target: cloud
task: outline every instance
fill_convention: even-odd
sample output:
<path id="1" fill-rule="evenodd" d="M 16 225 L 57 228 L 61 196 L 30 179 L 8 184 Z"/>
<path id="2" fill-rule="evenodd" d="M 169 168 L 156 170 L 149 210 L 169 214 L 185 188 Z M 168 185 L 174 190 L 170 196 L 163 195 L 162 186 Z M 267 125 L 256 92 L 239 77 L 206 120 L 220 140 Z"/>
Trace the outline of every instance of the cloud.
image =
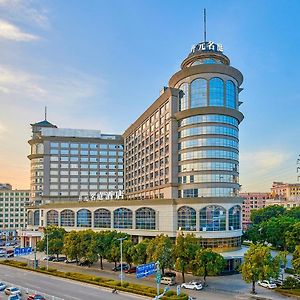
<path id="1" fill-rule="evenodd" d="M 57 104 L 70 105 L 76 102 L 76 101 L 86 99 L 101 94 L 102 98 L 103 98 L 106 88 L 106 81 L 97 76 L 93 76 L 76 70 L 60 68 L 58 73 L 50 68 L 48 68 L 41 74 L 20 70 L 19 68 L 5 65 L 0 65 L 0 94 L 3 100 L 9 104 L 14 98 L 14 102 L 18 102 L 22 103 L 26 100 L 30 102 L 52 103 Z"/>
<path id="2" fill-rule="evenodd" d="M 30 33 L 23 32 L 21 29 L 14 25 L 6 21 L 0 19 L 0 38 L 16 41 L 32 41 L 37 40 L 40 38 L 38 36 L 30 34 Z"/>

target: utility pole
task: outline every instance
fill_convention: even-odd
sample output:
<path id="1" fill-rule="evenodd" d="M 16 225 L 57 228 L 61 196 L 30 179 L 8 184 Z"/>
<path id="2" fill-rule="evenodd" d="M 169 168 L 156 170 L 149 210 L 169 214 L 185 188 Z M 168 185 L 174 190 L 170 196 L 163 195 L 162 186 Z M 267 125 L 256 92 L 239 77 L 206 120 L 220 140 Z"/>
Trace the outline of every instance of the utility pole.
<path id="1" fill-rule="evenodd" d="M 48 271 L 49 267 L 49 257 L 48 248 L 49 250 L 48 243 L 49 245 L 48 237 L 48 233 L 46 233 L 46 254 L 47 258 L 46 263 L 46 268 Z"/>
<path id="2" fill-rule="evenodd" d="M 120 273 L 121 287 L 123 284 L 123 265 L 122 250 L 122 244 L 123 240 L 127 239 L 127 237 L 123 237 L 125 238 L 118 238 L 117 240 L 121 241 L 120 242 L 120 257 L 121 255 L 120 259 L 121 269 Z"/>

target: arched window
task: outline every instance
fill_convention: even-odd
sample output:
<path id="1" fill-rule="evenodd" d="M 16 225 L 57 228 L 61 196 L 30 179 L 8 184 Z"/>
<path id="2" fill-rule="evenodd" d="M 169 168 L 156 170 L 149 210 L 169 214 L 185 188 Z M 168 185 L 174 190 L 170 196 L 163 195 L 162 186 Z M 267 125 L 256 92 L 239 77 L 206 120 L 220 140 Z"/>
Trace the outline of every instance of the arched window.
<path id="1" fill-rule="evenodd" d="M 241 229 L 241 207 L 238 205 L 236 205 L 229 209 L 229 230 L 234 230 Z"/>
<path id="2" fill-rule="evenodd" d="M 200 210 L 200 230 L 203 231 L 222 231 L 226 229 L 226 212 L 224 208 L 220 206 L 215 205 L 211 205 L 211 206 L 204 207 L 204 208 Z"/>
<path id="3" fill-rule="evenodd" d="M 92 222 L 91 221 L 91 211 L 90 211 L 86 209 L 82 209 L 77 212 L 77 227 L 91 227 Z"/>
<path id="4" fill-rule="evenodd" d="M 94 213 L 94 227 L 97 228 L 110 228 L 111 226 L 111 215 L 110 211 L 106 209 L 100 208 L 101 209 L 97 209 Z"/>
<path id="5" fill-rule="evenodd" d="M 187 206 L 183 206 L 178 209 L 177 213 L 178 225 L 178 229 L 181 229 L 187 231 L 195 231 L 196 229 L 196 213 L 195 209 L 192 208 Z"/>
<path id="6" fill-rule="evenodd" d="M 236 96 L 235 87 L 234 83 L 230 80 L 229 79 L 226 83 L 226 107 L 232 108 L 236 108 Z"/>
<path id="7" fill-rule="evenodd" d="M 28 211 L 27 215 L 27 219 L 28 225 L 31 225 L 32 227 L 33 223 L 33 212 L 32 211 Z"/>
<path id="8" fill-rule="evenodd" d="M 204 64 L 216 64 L 217 63 L 215 59 L 209 58 L 208 58 L 204 60 Z"/>
<path id="9" fill-rule="evenodd" d="M 155 230 L 156 226 L 155 214 L 155 210 L 151 208 L 144 207 L 139 209 L 136 212 L 136 229 L 146 229 Z"/>
<path id="10" fill-rule="evenodd" d="M 188 104 L 189 94 L 188 87 L 188 83 L 184 83 L 180 85 L 179 89 L 181 90 L 180 94 L 179 105 L 179 111 L 185 110 L 188 109 Z"/>
<path id="11" fill-rule="evenodd" d="M 75 212 L 69 209 L 66 209 L 62 211 L 60 215 L 60 225 L 64 227 L 74 227 L 75 225 Z"/>
<path id="12" fill-rule="evenodd" d="M 127 228 L 131 229 L 132 227 L 132 212 L 130 209 L 124 208 L 119 208 L 114 211 L 114 228 Z"/>
<path id="13" fill-rule="evenodd" d="M 224 84 L 222 79 L 216 77 L 209 80 L 209 105 L 212 106 L 224 106 Z"/>
<path id="14" fill-rule="evenodd" d="M 207 81 L 204 79 L 198 78 L 200 79 L 195 79 L 191 84 L 191 108 L 207 106 Z"/>
<path id="15" fill-rule="evenodd" d="M 40 215 L 39 210 L 35 210 L 37 211 L 34 211 L 33 218 L 33 225 L 35 226 L 39 226 L 40 224 Z"/>
<path id="16" fill-rule="evenodd" d="M 46 216 L 47 216 L 46 220 L 47 226 L 52 225 L 58 226 L 59 222 L 58 221 L 58 215 L 59 217 L 58 211 L 54 210 L 49 210 L 51 211 L 48 211 Z"/>

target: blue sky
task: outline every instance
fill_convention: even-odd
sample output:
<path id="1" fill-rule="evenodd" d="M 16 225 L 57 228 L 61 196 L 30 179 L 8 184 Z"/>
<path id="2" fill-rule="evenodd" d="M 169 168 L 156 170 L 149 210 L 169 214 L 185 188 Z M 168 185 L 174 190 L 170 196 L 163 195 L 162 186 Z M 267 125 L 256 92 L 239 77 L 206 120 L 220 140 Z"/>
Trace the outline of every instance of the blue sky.
<path id="1" fill-rule="evenodd" d="M 207 7 L 207 35 L 209 40 L 222 43 L 224 47 L 224 53 L 230 57 L 232 66 L 238 68 L 244 75 L 243 91 L 239 99 L 245 103 L 240 108 L 246 117 L 240 127 L 240 181 L 243 191 L 268 191 L 273 181 L 296 182 L 296 161 L 300 151 L 299 125 L 300 105 L 299 61 L 300 37 L 298 21 L 300 1 L 200 1 L 142 0 L 76 1 L 0 0 L 0 104 L 0 182 L 9 182 L 19 188 L 29 187 L 29 163 L 26 157 L 29 151 L 27 141 L 30 136 L 30 123 L 42 120 L 44 107 L 48 106 L 48 119 L 60 127 L 98 129 L 111 133 L 121 133 L 158 97 L 160 89 L 167 84 L 172 74 L 179 70 L 181 61 L 187 56 L 192 45 L 203 40 L 202 11 Z"/>

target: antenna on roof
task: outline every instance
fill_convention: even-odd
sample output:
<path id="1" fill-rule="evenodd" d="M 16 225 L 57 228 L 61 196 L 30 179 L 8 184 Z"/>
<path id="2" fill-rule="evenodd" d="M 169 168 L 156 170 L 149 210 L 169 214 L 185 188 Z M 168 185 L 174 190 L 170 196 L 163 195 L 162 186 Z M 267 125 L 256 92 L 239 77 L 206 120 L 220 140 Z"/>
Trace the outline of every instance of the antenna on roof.
<path id="1" fill-rule="evenodd" d="M 47 119 L 47 106 L 45 106 L 45 122 Z"/>
<path id="2" fill-rule="evenodd" d="M 206 8 L 204 8 L 204 42 L 206 42 Z"/>

